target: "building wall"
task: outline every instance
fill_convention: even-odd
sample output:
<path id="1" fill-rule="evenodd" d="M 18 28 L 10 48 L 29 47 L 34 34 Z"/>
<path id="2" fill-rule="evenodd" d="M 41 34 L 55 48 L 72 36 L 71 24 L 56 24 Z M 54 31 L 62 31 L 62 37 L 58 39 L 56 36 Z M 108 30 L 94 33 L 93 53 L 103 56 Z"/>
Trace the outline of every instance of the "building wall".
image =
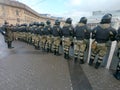
<path id="1" fill-rule="evenodd" d="M 0 25 L 3 25 L 5 21 L 9 22 L 9 23 L 14 25 L 18 24 L 27 23 L 27 24 L 33 22 L 46 22 L 46 20 L 50 20 L 53 25 L 55 20 L 55 19 L 47 17 L 41 16 L 40 15 L 40 14 L 36 12 L 27 6 L 21 3 L 16 1 L 4 0 L 0 0 Z M 62 21 L 62 26 L 64 23 L 64 21 Z"/>

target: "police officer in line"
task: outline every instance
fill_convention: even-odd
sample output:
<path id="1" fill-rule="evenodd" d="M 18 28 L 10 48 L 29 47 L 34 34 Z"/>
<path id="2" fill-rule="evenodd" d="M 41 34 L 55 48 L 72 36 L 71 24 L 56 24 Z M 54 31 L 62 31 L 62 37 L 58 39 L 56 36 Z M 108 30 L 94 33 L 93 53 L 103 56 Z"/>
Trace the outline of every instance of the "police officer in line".
<path id="1" fill-rule="evenodd" d="M 23 29 L 23 41 L 26 42 L 27 34 L 27 24 L 25 22 L 23 25 L 22 31 Z"/>
<path id="2" fill-rule="evenodd" d="M 34 22 L 31 28 L 32 41 L 33 46 L 35 44 L 36 34 L 35 36 L 35 31 L 37 27 L 37 22 Z"/>
<path id="3" fill-rule="evenodd" d="M 19 32 L 18 39 L 19 40 L 23 41 L 23 34 L 24 36 L 23 31 L 24 33 L 23 29 L 24 25 L 22 23 L 19 28 Z"/>
<path id="4" fill-rule="evenodd" d="M 120 80 L 120 28 L 119 26 L 118 32 L 116 36 L 116 39 L 118 43 L 117 42 L 118 50 L 117 56 L 119 60 L 118 63 L 116 70 L 116 72 L 114 74 L 115 78 L 119 80 Z"/>
<path id="5" fill-rule="evenodd" d="M 86 23 L 87 25 L 87 18 L 86 17 L 82 17 L 79 22 L 75 28 L 74 37 L 75 41 L 74 39 L 74 62 L 75 62 L 79 59 L 80 60 L 80 64 L 83 64 L 84 62 L 84 53 L 86 49 L 87 45 L 87 40 L 85 40 L 90 38 L 90 30 L 87 26 Z"/>
<path id="6" fill-rule="evenodd" d="M 34 43 L 35 49 L 39 50 L 40 48 L 39 42 L 40 42 L 39 29 L 40 23 L 38 21 L 36 24 L 37 26 L 34 31 L 35 39 L 34 38 Z"/>
<path id="7" fill-rule="evenodd" d="M 28 45 L 28 40 L 30 33 L 29 24 L 26 24 L 25 31 L 25 36 L 26 34 L 25 41 Z"/>
<path id="8" fill-rule="evenodd" d="M 102 18 L 100 24 L 101 25 L 99 25 L 93 29 L 92 34 L 92 39 L 94 39 L 94 40 L 92 44 L 91 49 L 92 53 L 91 51 L 91 56 L 89 61 L 89 65 L 92 65 L 96 55 L 98 54 L 98 59 L 95 65 L 95 68 L 98 69 L 101 64 L 103 60 L 103 58 L 107 51 L 107 47 L 106 44 L 109 40 L 114 41 L 115 39 L 116 34 L 116 30 L 111 27 L 110 22 L 111 24 L 112 15 L 110 14 L 105 14 Z"/>
<path id="9" fill-rule="evenodd" d="M 17 25 L 13 26 L 13 31 L 12 29 L 13 33 L 13 39 L 16 40 L 17 40 L 17 33 L 16 35 L 17 29 Z"/>
<path id="10" fill-rule="evenodd" d="M 71 41 L 72 43 L 73 37 L 74 29 L 72 25 L 72 19 L 71 18 L 67 18 L 65 24 L 62 29 L 62 38 L 63 40 L 62 45 L 63 43 L 64 57 L 65 59 L 69 59 L 69 50 L 71 45 Z"/>
<path id="11" fill-rule="evenodd" d="M 14 33 L 15 37 L 13 38 L 16 40 L 18 40 L 19 36 L 20 29 L 18 28 L 20 28 L 20 24 L 17 24 L 15 29 L 16 29 Z"/>
<path id="12" fill-rule="evenodd" d="M 28 30 L 27 41 L 28 44 L 32 44 L 32 33 L 33 33 L 32 29 L 33 23 L 30 23 L 28 27 Z"/>
<path id="13" fill-rule="evenodd" d="M 54 56 L 55 55 L 59 55 L 59 48 L 61 40 L 61 35 L 62 37 L 61 32 L 60 21 L 58 20 L 56 20 L 54 26 L 53 25 L 53 30 L 52 34 L 54 39 L 53 42 L 54 40 L 53 45 Z"/>
<path id="14" fill-rule="evenodd" d="M 52 29 L 50 20 L 47 20 L 46 23 L 46 25 L 44 29 L 45 34 L 47 38 L 47 40 L 45 46 L 47 50 L 47 52 L 52 52 L 51 48 L 52 50 Z"/>
<path id="15" fill-rule="evenodd" d="M 44 52 L 45 50 L 45 45 L 47 38 L 45 34 L 46 33 L 44 27 L 45 27 L 45 23 L 43 22 L 41 22 L 39 28 L 40 41 L 40 47 Z"/>
<path id="16" fill-rule="evenodd" d="M 6 44 L 7 42 L 8 49 L 11 49 L 15 47 L 12 47 L 13 35 L 13 30 L 12 32 L 13 25 L 9 25 L 9 24 L 6 20 L 4 26 L 3 24 L 3 28 L 5 32 L 6 33 L 2 33 L 4 36 Z"/>
<path id="17" fill-rule="evenodd" d="M 17 29 L 16 32 L 15 36 L 16 40 L 20 40 L 21 36 L 20 37 L 21 31 L 21 25 L 19 23 L 16 28 Z"/>
<path id="18" fill-rule="evenodd" d="M 26 25 L 25 28 L 25 42 L 28 43 L 27 41 L 28 37 L 29 29 L 29 25 L 28 24 L 24 24 Z"/>

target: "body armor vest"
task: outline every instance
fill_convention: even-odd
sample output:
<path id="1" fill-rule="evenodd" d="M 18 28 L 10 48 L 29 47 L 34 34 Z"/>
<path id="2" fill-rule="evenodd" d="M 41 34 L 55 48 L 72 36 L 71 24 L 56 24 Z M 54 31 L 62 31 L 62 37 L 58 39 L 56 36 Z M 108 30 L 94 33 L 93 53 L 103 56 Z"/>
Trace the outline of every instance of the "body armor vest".
<path id="1" fill-rule="evenodd" d="M 68 37 L 73 36 L 73 30 L 72 26 L 68 25 L 69 26 L 63 26 L 62 31 L 62 33 L 64 37 Z"/>
<path id="2" fill-rule="evenodd" d="M 108 28 L 104 29 L 99 26 L 96 28 L 96 32 L 95 39 L 98 43 L 105 43 L 109 40 L 110 32 L 110 28 Z"/>
<path id="3" fill-rule="evenodd" d="M 56 36 L 60 36 L 61 29 L 60 26 L 55 26 L 57 25 L 53 26 L 53 33 L 52 31 L 53 36 L 58 37 Z"/>

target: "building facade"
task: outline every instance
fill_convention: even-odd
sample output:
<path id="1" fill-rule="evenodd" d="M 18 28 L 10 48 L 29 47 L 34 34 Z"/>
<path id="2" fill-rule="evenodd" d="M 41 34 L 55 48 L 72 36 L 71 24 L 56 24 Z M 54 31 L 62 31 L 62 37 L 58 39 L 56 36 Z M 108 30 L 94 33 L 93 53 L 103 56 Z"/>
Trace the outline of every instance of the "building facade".
<path id="1" fill-rule="evenodd" d="M 33 10 L 31 8 L 24 4 L 17 1 L 5 0 L 0 0 L 0 25 L 3 25 L 5 21 L 9 22 L 9 23 L 14 25 L 18 24 L 27 23 L 27 24 L 33 22 L 46 22 L 46 20 L 50 20 L 53 25 L 54 23 L 54 21 L 58 18 L 53 18 L 45 16 L 40 15 L 40 14 Z M 65 21 L 61 20 L 62 24 L 64 24 L 64 22 Z"/>

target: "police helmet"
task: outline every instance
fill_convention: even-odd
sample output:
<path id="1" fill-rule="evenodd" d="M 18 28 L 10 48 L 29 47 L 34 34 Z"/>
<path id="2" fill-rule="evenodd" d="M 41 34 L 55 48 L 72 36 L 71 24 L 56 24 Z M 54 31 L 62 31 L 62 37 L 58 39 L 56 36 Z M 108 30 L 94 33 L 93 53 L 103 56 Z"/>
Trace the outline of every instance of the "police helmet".
<path id="1" fill-rule="evenodd" d="M 109 23 L 107 24 L 111 23 L 112 15 L 113 14 L 108 14 L 110 13 L 106 14 L 102 17 L 102 18 L 100 23 L 102 24 L 106 24 Z"/>
<path id="2" fill-rule="evenodd" d="M 24 26 L 24 24 L 21 24 L 21 26 Z"/>
<path id="3" fill-rule="evenodd" d="M 60 25 L 60 21 L 58 20 L 56 20 L 55 23 L 55 25 Z"/>
<path id="4" fill-rule="evenodd" d="M 37 25 L 39 23 L 35 22 L 34 21 L 33 25 Z"/>
<path id="5" fill-rule="evenodd" d="M 67 18 L 66 21 L 66 23 L 71 24 L 72 23 L 72 19 L 71 18 Z"/>
<path id="6" fill-rule="evenodd" d="M 87 18 L 85 17 L 81 17 L 80 21 L 79 22 L 79 23 L 83 23 L 86 24 L 87 22 Z"/>
<path id="7" fill-rule="evenodd" d="M 4 23 L 5 24 L 9 24 L 6 20 Z"/>
<path id="8" fill-rule="evenodd" d="M 35 25 L 38 26 L 39 26 L 39 22 L 35 22 Z"/>
<path id="9" fill-rule="evenodd" d="M 27 26 L 27 24 L 25 23 L 23 24 L 20 25 L 22 26 Z"/>
<path id="10" fill-rule="evenodd" d="M 50 20 L 47 20 L 46 23 L 47 25 L 51 24 Z"/>
<path id="11" fill-rule="evenodd" d="M 24 25 L 25 26 L 27 26 L 26 22 Z"/>
<path id="12" fill-rule="evenodd" d="M 40 24 L 41 23 L 37 22 L 37 26 L 40 26 Z"/>
<path id="13" fill-rule="evenodd" d="M 40 22 L 42 23 L 39 25 L 44 26 L 45 25 L 44 22 Z"/>
<path id="14" fill-rule="evenodd" d="M 29 26 L 32 26 L 31 22 L 30 24 L 29 22 Z"/>

